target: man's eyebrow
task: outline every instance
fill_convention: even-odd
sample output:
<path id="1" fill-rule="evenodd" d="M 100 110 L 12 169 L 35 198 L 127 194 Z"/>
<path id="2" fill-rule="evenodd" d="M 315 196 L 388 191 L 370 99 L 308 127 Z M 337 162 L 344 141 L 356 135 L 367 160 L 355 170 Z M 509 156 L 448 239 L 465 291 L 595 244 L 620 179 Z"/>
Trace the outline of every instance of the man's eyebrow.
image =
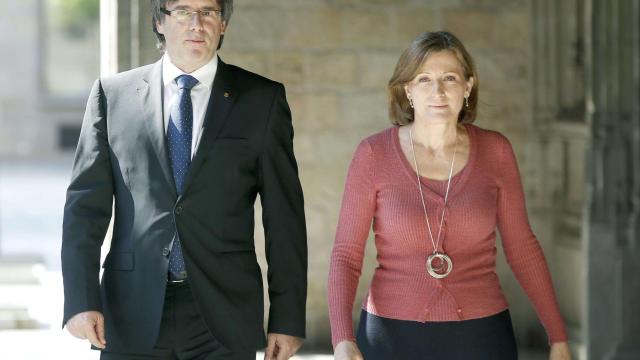
<path id="1" fill-rule="evenodd" d="M 192 10 L 196 11 L 194 9 L 186 5 L 179 5 L 172 9 L 173 10 Z M 215 10 L 217 11 L 220 10 L 212 6 L 205 6 L 198 10 L 203 10 L 210 11 Z"/>

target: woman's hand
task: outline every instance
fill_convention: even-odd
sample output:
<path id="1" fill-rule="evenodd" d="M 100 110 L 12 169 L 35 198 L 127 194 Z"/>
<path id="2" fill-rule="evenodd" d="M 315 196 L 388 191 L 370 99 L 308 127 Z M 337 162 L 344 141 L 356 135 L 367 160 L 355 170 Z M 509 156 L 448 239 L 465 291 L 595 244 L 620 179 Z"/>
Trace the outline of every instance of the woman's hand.
<path id="1" fill-rule="evenodd" d="M 571 360 L 571 355 L 568 344 L 567 342 L 558 342 L 551 345 L 549 359 L 552 360 Z"/>
<path id="2" fill-rule="evenodd" d="M 345 340 L 338 343 L 334 351 L 334 360 L 362 360 L 364 359 L 355 342 L 349 340 Z"/>

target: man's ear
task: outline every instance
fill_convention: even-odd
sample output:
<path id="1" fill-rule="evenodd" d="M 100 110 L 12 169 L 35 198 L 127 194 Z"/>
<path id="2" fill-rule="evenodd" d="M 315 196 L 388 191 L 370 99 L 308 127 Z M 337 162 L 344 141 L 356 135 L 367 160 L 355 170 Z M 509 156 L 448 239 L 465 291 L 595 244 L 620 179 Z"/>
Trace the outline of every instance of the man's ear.
<path id="1" fill-rule="evenodd" d="M 163 34 L 164 36 L 164 27 L 162 22 L 158 21 L 156 21 L 156 29 L 159 34 Z"/>

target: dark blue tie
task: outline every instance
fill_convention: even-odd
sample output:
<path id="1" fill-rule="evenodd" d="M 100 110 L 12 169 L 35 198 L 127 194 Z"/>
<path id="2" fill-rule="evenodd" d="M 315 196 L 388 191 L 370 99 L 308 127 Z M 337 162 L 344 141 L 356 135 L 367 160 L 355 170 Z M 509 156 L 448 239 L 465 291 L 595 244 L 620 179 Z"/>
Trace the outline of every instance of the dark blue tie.
<path id="1" fill-rule="evenodd" d="M 177 99 L 171 107 L 167 135 L 170 159 L 177 194 L 181 195 L 184 189 L 184 180 L 191 162 L 192 133 L 193 125 L 193 111 L 190 91 L 199 81 L 193 77 L 188 75 L 181 75 L 176 78 L 178 88 Z M 175 280 L 184 279 L 186 276 L 185 266 L 179 236 L 176 232 L 170 254 L 169 263 L 169 280 Z"/>

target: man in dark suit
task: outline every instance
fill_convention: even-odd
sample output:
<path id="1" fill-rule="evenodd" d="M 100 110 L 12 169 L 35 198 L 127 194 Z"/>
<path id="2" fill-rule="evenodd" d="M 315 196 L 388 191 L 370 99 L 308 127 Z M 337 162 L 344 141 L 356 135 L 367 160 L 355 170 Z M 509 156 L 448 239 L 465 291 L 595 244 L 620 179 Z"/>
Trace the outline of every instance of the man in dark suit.
<path id="1" fill-rule="evenodd" d="M 254 359 L 256 350 L 267 346 L 266 359 L 288 359 L 298 350 L 304 337 L 305 319 L 307 252 L 303 200 L 292 143 L 293 133 L 290 112 L 282 85 L 221 61 L 216 54 L 232 13 L 232 0 L 151 0 L 154 30 L 164 51 L 162 59 L 154 64 L 97 80 L 92 88 L 83 123 L 64 212 L 62 255 L 65 301 L 63 323 L 74 336 L 89 340 L 94 347 L 102 350 L 100 359 Z M 263 329 L 263 293 L 261 272 L 256 260 L 254 244 L 254 203 L 259 193 L 262 205 L 268 270 L 269 316 L 266 340 Z M 114 223 L 110 249 L 103 264 L 104 274 L 99 282 L 100 249 L 113 213 Z"/>

